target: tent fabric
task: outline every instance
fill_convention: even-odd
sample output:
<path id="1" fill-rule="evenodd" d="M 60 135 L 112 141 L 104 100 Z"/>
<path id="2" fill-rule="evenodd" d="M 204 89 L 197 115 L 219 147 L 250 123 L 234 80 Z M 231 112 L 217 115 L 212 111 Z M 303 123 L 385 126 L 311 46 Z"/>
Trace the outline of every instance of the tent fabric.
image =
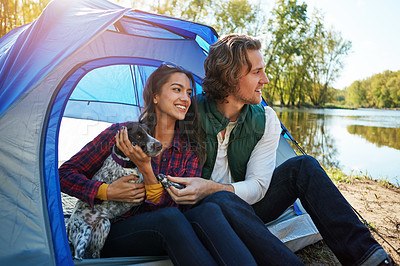
<path id="1" fill-rule="evenodd" d="M 110 122 L 119 122 L 137 119 L 142 104 L 141 93 L 145 81 L 150 73 L 163 62 L 171 62 L 191 71 L 194 75 L 199 89 L 204 74 L 203 63 L 210 45 L 216 41 L 218 36 L 211 27 L 174 18 L 124 8 L 103 0 L 52 0 L 38 19 L 31 23 L 12 30 L 0 40 L 0 183 L 0 217 L 2 224 L 0 231 L 0 265 L 73 265 L 65 229 L 58 176 L 58 140 L 62 116 Z M 280 162 L 296 154 L 282 137 L 277 157 Z M 160 258 L 141 258 L 145 261 L 156 260 Z M 140 258 L 130 259 L 137 262 Z"/>
<path id="2" fill-rule="evenodd" d="M 320 234 L 308 214 L 303 215 L 303 213 L 306 213 L 304 209 L 301 204 L 300 200 L 297 200 L 293 206 L 289 208 L 277 219 L 271 222 L 266 224 L 266 225 L 270 232 L 279 238 L 290 249 L 294 252 L 299 250 L 308 245 L 313 244 L 322 239 Z"/>
<path id="3" fill-rule="evenodd" d="M 33 85 L 47 74 L 53 67 L 61 62 L 88 41 L 99 32 L 103 30 L 110 24 L 119 18 L 128 10 L 108 2 L 97 0 L 85 1 L 74 0 L 70 1 L 53 1 L 49 5 L 43 12 L 41 16 L 28 27 L 15 32 L 5 39 L 14 38 L 19 34 L 12 46 L 1 58 L 0 64 L 3 66 L 0 73 L 0 115 L 13 103 L 21 96 L 29 90 Z"/>

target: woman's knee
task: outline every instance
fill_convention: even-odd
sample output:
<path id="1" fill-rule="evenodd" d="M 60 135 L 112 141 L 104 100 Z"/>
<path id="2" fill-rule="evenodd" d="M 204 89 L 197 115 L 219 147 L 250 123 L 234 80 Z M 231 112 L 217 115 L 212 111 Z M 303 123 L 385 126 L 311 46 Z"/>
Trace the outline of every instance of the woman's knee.
<path id="1" fill-rule="evenodd" d="M 180 210 L 174 207 L 167 207 L 169 208 L 164 208 L 157 211 L 156 221 L 155 222 L 160 224 L 161 227 L 166 228 L 175 228 L 180 226 L 178 225 L 184 225 L 187 220 L 186 218 Z"/>

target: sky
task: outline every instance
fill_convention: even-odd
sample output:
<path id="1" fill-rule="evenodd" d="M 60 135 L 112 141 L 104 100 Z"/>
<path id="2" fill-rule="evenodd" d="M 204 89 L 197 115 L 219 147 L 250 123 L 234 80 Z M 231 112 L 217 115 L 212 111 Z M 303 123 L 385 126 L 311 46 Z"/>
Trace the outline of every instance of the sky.
<path id="1" fill-rule="evenodd" d="M 400 71 L 400 0 L 304 0 L 308 4 L 309 12 L 314 8 L 320 9 L 325 16 L 325 22 L 327 26 L 332 26 L 333 29 L 342 33 L 343 38 L 352 42 L 352 48 L 351 53 L 345 58 L 345 66 L 340 76 L 332 86 L 339 89 L 350 86 L 352 82 L 364 79 L 387 70 L 396 71 Z"/>
<path id="2" fill-rule="evenodd" d="M 319 9 L 325 17 L 325 25 L 332 28 L 336 31 L 341 32 L 343 38 L 352 42 L 352 48 L 350 53 L 344 60 L 345 66 L 340 75 L 332 85 L 334 88 L 343 89 L 351 85 L 354 81 L 365 79 L 375 74 L 380 73 L 386 70 L 396 71 L 400 71 L 400 0 L 298 0 L 298 4 L 304 1 L 308 6 L 309 18 L 315 8 Z M 270 12 L 276 0 L 259 0 L 265 4 L 266 13 Z M 130 7 L 132 0 L 120 0 L 119 4 Z"/>

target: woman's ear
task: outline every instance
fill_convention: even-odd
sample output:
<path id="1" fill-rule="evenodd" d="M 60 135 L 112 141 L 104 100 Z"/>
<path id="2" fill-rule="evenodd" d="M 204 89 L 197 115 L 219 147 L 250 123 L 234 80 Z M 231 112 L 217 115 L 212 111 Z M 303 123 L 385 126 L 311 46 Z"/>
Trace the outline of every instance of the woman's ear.
<path id="1" fill-rule="evenodd" d="M 158 95 L 157 94 L 153 94 L 153 102 L 154 104 L 158 104 Z"/>

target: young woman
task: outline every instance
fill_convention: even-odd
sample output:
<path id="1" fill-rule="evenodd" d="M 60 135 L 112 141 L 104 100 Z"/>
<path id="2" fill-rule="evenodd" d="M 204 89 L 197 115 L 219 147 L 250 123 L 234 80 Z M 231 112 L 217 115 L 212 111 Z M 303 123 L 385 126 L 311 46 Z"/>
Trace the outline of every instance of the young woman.
<path id="1" fill-rule="evenodd" d="M 229 225 L 223 214 L 205 204 L 201 204 L 190 210 L 191 206 L 179 205 L 174 202 L 168 193 L 157 180 L 155 176 L 160 173 L 176 177 L 201 177 L 201 164 L 204 159 L 204 154 L 199 135 L 196 101 L 190 98 L 195 92 L 194 80 L 190 73 L 178 67 L 162 64 L 148 79 L 143 94 L 145 107 L 139 121 L 149 126 L 152 136 L 159 140 L 163 146 L 162 153 L 157 157 L 150 158 L 144 154 L 140 147 L 132 145 L 128 139 L 125 124 L 114 124 L 101 133 L 68 161 L 59 168 L 61 191 L 92 204 L 99 204 L 104 200 L 135 202 L 144 202 L 137 211 L 130 211 L 113 223 L 106 242 L 101 253 L 102 257 L 168 255 L 174 264 L 189 265 L 213 265 L 217 264 L 234 265 L 256 265 L 255 261 L 246 247 Z M 91 179 L 111 152 L 111 148 L 115 143 L 137 166 L 143 177 L 143 183 L 130 183 L 129 180 L 137 178 L 133 176 L 123 177 L 108 185 Z M 196 223 L 199 216 L 207 219 L 208 223 Z"/>

